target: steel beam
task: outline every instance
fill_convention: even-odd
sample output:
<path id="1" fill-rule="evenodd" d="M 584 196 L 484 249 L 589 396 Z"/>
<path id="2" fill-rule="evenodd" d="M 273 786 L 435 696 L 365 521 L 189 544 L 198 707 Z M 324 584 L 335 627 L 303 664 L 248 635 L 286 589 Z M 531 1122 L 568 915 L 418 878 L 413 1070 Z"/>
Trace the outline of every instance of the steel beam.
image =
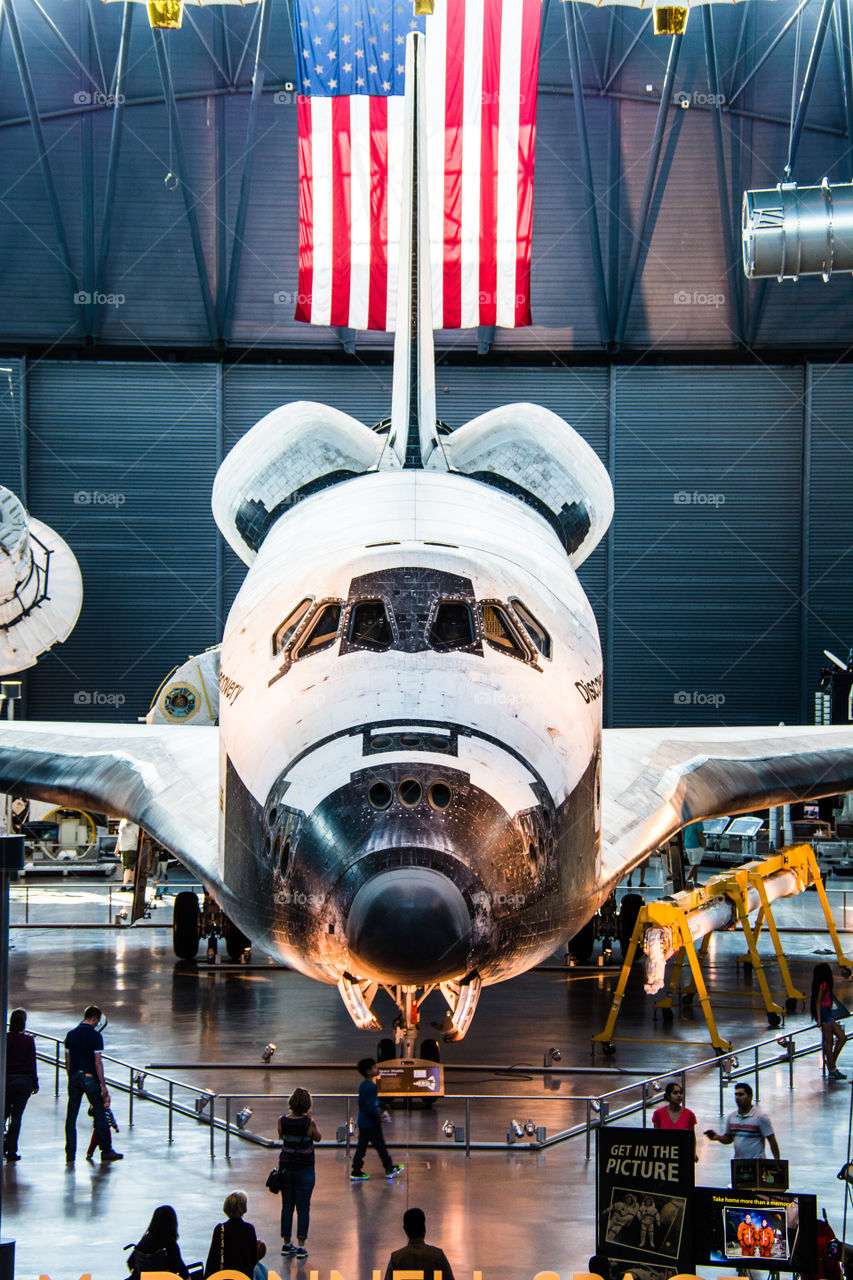
<path id="1" fill-rule="evenodd" d="M 615 344 L 620 344 L 624 336 L 641 257 L 645 244 L 649 213 L 653 196 L 659 161 L 683 36 L 672 37 L 656 123 L 650 150 L 646 176 L 639 212 L 637 231 L 634 235 L 626 278 L 623 287 L 619 313 L 614 335 Z"/>
<path id="2" fill-rule="evenodd" d="M 124 108 L 124 88 L 134 4 L 129 1 L 124 6 L 115 73 L 115 98 L 107 169 L 99 246 L 94 278 L 95 293 L 103 293 L 109 252 Z M 100 312 L 96 312 L 91 332 L 93 337 L 97 337 L 100 329 Z"/>
<path id="3" fill-rule="evenodd" d="M 719 75 L 711 5 L 701 5 L 704 33 L 708 84 L 711 100 L 715 158 L 727 277 L 735 295 L 735 316 L 738 342 L 742 344 L 745 340 L 745 309 L 743 291 L 743 276 L 740 264 L 741 254 L 739 241 L 734 235 L 731 207 L 725 161 Z"/>
<path id="4" fill-rule="evenodd" d="M 91 338 L 95 327 L 97 305 L 94 300 L 95 244 L 94 139 L 93 135 L 94 125 L 92 115 L 88 114 L 81 121 L 81 186 L 82 208 L 81 212 L 82 232 L 82 283 L 89 296 L 89 301 L 83 305 L 85 320 L 85 331 L 87 338 Z M 94 42 L 90 10 L 88 23 L 81 22 L 80 38 L 81 46 L 81 56 L 91 61 Z"/>
<path id="5" fill-rule="evenodd" d="M 163 42 L 162 32 L 158 29 L 152 29 L 152 36 L 169 117 L 177 164 L 178 174 L 196 265 L 209 337 L 213 345 L 217 344 L 219 335 L 196 209 L 196 200 L 186 180 L 188 168 L 169 64 Z"/>
<path id="6" fill-rule="evenodd" d="M 630 44 L 627 50 L 604 84 L 602 92 L 606 94 L 610 87 L 639 41 L 652 22 L 652 14 L 648 13 L 645 21 L 635 35 Z M 568 0 L 571 4 L 572 0 Z"/>
<path id="7" fill-rule="evenodd" d="M 838 8 L 841 30 L 841 49 L 848 147 L 846 155 L 848 170 L 853 178 L 853 44 L 851 44 L 851 26 L 849 0 L 838 0 Z"/>
<path id="8" fill-rule="evenodd" d="M 800 4 L 787 20 L 768 48 L 754 65 L 739 87 L 728 99 L 728 105 L 732 106 L 748 85 L 763 66 L 808 4 L 809 0 L 801 0 Z M 748 13 L 744 11 L 744 24 L 747 19 Z"/>
<path id="9" fill-rule="evenodd" d="M 45 187 L 56 238 L 58 251 L 56 255 L 64 272 L 72 299 L 78 291 L 78 284 L 72 268 L 68 244 L 60 206 L 50 167 L 47 148 L 37 105 L 30 71 L 21 39 L 15 8 L 15 0 L 3 0 L 7 25 L 36 147 L 38 161 Z M 84 332 L 84 317 L 81 311 L 77 321 Z"/>
<path id="10" fill-rule="evenodd" d="M 563 7 L 572 80 L 576 125 L 582 164 L 582 182 L 590 244 L 601 340 L 606 347 L 610 342 L 612 335 L 597 213 L 597 205 L 589 146 L 577 29 L 577 6 L 570 0 Z"/>
<path id="11" fill-rule="evenodd" d="M 198 25 L 190 13 L 189 8 L 185 6 L 184 16 L 196 35 L 215 68 L 227 85 L 229 82 L 227 73 L 218 59 L 214 51 L 208 44 Z"/>
<path id="12" fill-rule="evenodd" d="M 48 13 L 37 0 L 30 0 L 34 7 L 41 15 L 62 46 L 80 70 L 91 83 L 96 92 L 106 92 L 105 88 L 92 76 L 88 68 L 72 47 Z"/>
<path id="13" fill-rule="evenodd" d="M 93 5 L 93 0 L 86 0 L 87 9 L 89 18 L 91 37 L 94 46 L 102 81 L 106 85 L 105 69 L 98 38 Z"/>
<path id="14" fill-rule="evenodd" d="M 264 83 L 264 68 L 263 61 L 270 18 L 271 0 L 260 0 L 260 14 L 251 97 L 249 107 L 242 177 L 233 238 L 228 283 L 222 314 L 221 333 L 223 341 L 227 342 L 230 338 L 233 320 L 248 210 L 254 154 L 257 140 L 257 121 Z"/>
<path id="15" fill-rule="evenodd" d="M 234 74 L 233 83 L 235 86 L 239 83 L 239 79 L 246 56 L 259 20 L 261 9 L 261 5 L 255 5 L 249 32 L 242 50 L 237 67 Z"/>
<path id="16" fill-rule="evenodd" d="M 822 7 L 814 37 L 801 93 L 791 134 L 788 159 L 786 167 L 786 176 L 790 177 L 792 171 L 811 98 L 817 73 L 820 57 L 833 8 L 833 0 L 823 0 Z"/>

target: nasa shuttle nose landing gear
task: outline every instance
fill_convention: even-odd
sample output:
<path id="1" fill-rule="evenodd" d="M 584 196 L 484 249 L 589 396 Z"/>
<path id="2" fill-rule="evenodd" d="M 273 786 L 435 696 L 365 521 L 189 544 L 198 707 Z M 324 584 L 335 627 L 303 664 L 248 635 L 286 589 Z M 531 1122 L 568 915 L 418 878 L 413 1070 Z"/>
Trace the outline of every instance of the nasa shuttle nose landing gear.
<path id="1" fill-rule="evenodd" d="M 438 1026 L 446 1042 L 461 1040 L 467 1032 L 476 1009 L 482 984 L 478 973 L 472 973 L 461 979 L 430 984 L 423 987 L 400 984 L 393 985 L 357 979 L 346 973 L 339 979 L 338 988 L 348 1012 L 359 1029 L 381 1030 L 383 1025 L 373 1011 L 372 1005 L 381 985 L 395 1002 L 398 1012 L 394 1020 L 394 1037 L 403 1057 L 414 1057 L 422 1002 L 435 990 L 439 988 L 448 1005 L 443 1023 Z"/>

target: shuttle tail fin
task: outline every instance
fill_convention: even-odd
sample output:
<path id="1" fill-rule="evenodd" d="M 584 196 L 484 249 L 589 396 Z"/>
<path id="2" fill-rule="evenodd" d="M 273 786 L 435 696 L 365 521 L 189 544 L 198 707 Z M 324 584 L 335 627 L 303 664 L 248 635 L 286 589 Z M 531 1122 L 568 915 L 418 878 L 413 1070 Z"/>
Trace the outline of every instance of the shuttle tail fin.
<path id="1" fill-rule="evenodd" d="M 415 31 L 407 38 L 405 105 L 404 109 L 406 170 L 403 177 L 400 247 L 398 271 L 391 420 L 389 446 L 394 456 L 387 464 L 412 468 L 447 468 L 437 431 L 436 418 L 427 186 L 426 105 L 426 68 L 424 36 Z"/>

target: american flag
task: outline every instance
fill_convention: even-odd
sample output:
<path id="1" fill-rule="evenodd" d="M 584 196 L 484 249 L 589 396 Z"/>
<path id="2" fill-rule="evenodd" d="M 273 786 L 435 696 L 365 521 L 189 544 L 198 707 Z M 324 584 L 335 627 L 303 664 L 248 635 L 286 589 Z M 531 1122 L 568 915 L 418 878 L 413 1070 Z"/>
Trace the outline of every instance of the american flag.
<path id="1" fill-rule="evenodd" d="M 403 102 L 406 35 L 414 29 L 426 34 L 428 191 L 434 328 L 530 325 L 530 269 L 536 105 L 541 0 L 436 0 L 433 16 L 413 18 L 411 0 L 295 0 L 294 31 L 298 81 L 299 293 L 296 318 L 310 323 L 362 329 L 394 329 L 403 152 Z"/>

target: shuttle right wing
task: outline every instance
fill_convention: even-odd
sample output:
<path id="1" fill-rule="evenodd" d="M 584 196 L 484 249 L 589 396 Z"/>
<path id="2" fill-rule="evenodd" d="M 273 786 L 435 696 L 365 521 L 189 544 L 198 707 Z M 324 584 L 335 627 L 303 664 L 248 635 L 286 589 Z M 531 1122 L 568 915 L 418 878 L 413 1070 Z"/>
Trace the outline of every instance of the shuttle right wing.
<path id="1" fill-rule="evenodd" d="M 853 725 L 832 727 L 698 728 L 604 730 L 602 757 L 602 880 L 613 884 L 685 825 L 696 820 L 833 795 L 853 789 Z"/>

